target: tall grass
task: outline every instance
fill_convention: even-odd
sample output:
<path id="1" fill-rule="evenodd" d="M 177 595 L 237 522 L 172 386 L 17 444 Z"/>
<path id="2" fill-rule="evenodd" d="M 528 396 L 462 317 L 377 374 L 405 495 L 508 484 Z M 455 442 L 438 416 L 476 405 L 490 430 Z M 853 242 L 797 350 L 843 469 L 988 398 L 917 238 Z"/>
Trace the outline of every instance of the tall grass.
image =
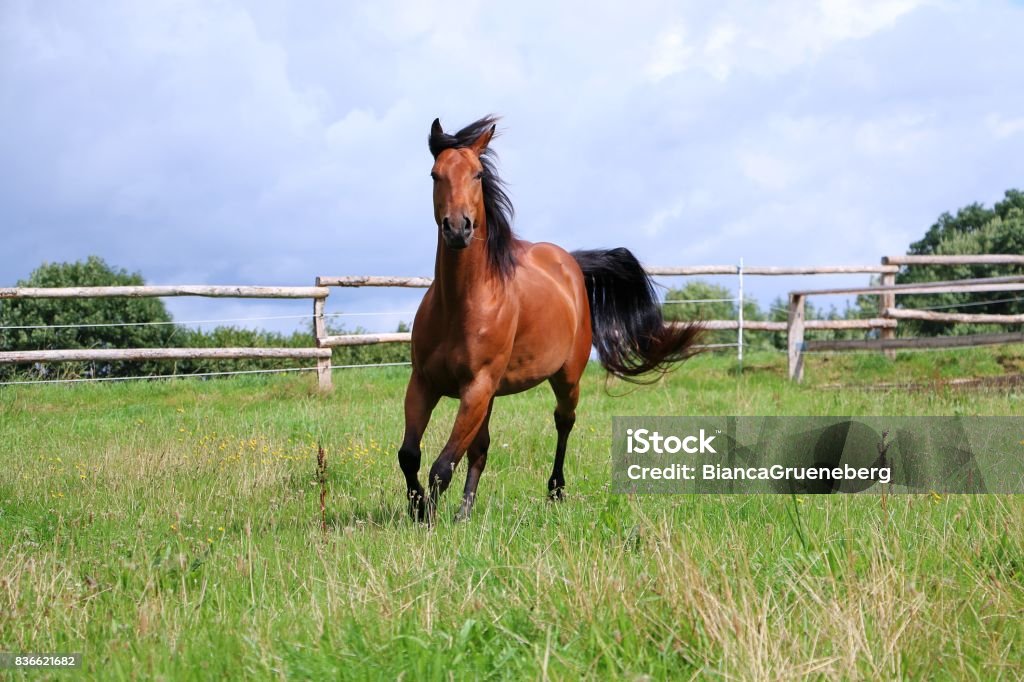
<path id="1" fill-rule="evenodd" d="M 1019 642 L 1024 641 L 1024 504 L 1019 497 L 952 497 L 618 496 L 609 494 L 610 416 L 649 414 L 1021 414 L 1019 390 L 823 391 L 814 386 L 841 378 L 867 384 L 895 377 L 916 380 L 999 372 L 1017 356 L 1007 350 L 901 356 L 894 365 L 858 356 L 814 360 L 805 387 L 788 384 L 778 355 L 754 356 L 738 379 L 728 358 L 701 357 L 649 389 L 606 384 L 598 371 L 588 373 L 567 463 L 567 501 L 548 504 L 545 485 L 555 444 L 550 391 L 540 390 L 498 400 L 492 422 L 492 449 L 472 521 L 454 524 L 458 485 L 444 498 L 439 526 L 429 530 L 408 520 L 395 454 L 402 429 L 401 403 L 407 368 L 338 372 L 334 395 L 318 398 L 312 376 L 111 385 L 34 386 L 0 390 L 0 651 L 81 651 L 89 677 L 358 679 L 687 677 L 709 674 L 729 679 L 1011 678 L 1024 676 Z M 454 413 L 451 401 L 441 404 L 424 439 L 425 469 L 446 438 Z M 327 465 L 317 467 L 322 444 Z"/>

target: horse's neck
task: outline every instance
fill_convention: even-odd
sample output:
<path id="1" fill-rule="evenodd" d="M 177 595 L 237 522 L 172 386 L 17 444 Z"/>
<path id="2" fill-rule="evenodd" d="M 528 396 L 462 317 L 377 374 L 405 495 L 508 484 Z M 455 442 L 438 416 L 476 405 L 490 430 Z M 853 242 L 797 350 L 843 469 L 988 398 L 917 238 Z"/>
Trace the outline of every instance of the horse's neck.
<path id="1" fill-rule="evenodd" d="M 439 237 L 437 255 L 435 263 L 435 280 L 442 305 L 453 312 L 474 308 L 474 303 L 479 299 L 493 297 L 498 279 L 491 273 L 487 258 L 487 253 L 484 241 L 477 242 L 460 251 L 450 250 Z"/>

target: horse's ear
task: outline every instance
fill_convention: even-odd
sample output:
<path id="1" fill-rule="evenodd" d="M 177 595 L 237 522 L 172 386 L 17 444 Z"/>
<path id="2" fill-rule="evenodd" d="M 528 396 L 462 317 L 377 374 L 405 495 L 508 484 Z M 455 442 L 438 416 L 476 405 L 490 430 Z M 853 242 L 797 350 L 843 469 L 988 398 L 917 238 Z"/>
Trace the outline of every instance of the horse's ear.
<path id="1" fill-rule="evenodd" d="M 478 156 L 486 149 L 494 134 L 497 127 L 493 124 L 472 143 L 471 148 Z"/>
<path id="2" fill-rule="evenodd" d="M 438 118 L 435 118 L 431 126 L 430 134 L 428 138 L 428 146 L 433 157 L 436 159 L 442 148 L 442 142 L 444 134 L 442 127 Z"/>

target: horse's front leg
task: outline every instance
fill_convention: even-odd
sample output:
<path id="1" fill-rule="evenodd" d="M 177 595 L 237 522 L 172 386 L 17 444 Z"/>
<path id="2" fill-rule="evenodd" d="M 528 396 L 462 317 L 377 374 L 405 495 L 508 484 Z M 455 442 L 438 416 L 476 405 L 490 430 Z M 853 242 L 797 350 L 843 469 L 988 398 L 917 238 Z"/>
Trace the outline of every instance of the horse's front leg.
<path id="1" fill-rule="evenodd" d="M 456 521 L 469 519 L 475 502 L 478 483 L 486 465 L 488 451 L 490 443 L 489 422 L 493 404 L 493 397 L 485 418 L 474 439 L 468 449 L 468 470 L 465 484 L 461 509 L 456 515 Z"/>
<path id="2" fill-rule="evenodd" d="M 439 400 L 439 395 L 431 389 L 429 385 L 418 372 L 414 371 L 408 385 L 405 400 L 405 431 L 402 445 L 398 454 L 399 463 L 406 480 L 408 509 L 411 516 L 416 520 L 425 521 L 425 491 L 418 479 L 418 472 L 421 461 L 421 440 L 433 410 Z"/>
<path id="3" fill-rule="evenodd" d="M 497 384 L 488 377 L 479 377 L 463 390 L 460 397 L 460 405 L 450 437 L 431 468 L 429 477 L 430 495 L 428 502 L 428 523 L 433 521 L 439 497 L 449 486 L 455 469 L 487 418 Z"/>

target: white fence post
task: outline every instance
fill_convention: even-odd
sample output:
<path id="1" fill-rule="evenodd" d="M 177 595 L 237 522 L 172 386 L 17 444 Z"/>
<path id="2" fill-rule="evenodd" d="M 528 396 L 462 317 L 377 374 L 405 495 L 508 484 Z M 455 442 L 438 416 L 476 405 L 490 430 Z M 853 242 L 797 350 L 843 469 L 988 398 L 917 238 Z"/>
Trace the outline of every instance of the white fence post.
<path id="1" fill-rule="evenodd" d="M 804 351 L 805 295 L 791 292 L 789 296 L 789 305 L 787 326 L 788 370 L 789 379 L 799 383 L 803 378 Z"/>
<path id="2" fill-rule="evenodd" d="M 743 352 L 744 305 L 743 273 L 744 262 L 742 256 L 739 261 L 738 270 L 738 321 L 737 348 L 739 371 L 742 372 Z"/>

